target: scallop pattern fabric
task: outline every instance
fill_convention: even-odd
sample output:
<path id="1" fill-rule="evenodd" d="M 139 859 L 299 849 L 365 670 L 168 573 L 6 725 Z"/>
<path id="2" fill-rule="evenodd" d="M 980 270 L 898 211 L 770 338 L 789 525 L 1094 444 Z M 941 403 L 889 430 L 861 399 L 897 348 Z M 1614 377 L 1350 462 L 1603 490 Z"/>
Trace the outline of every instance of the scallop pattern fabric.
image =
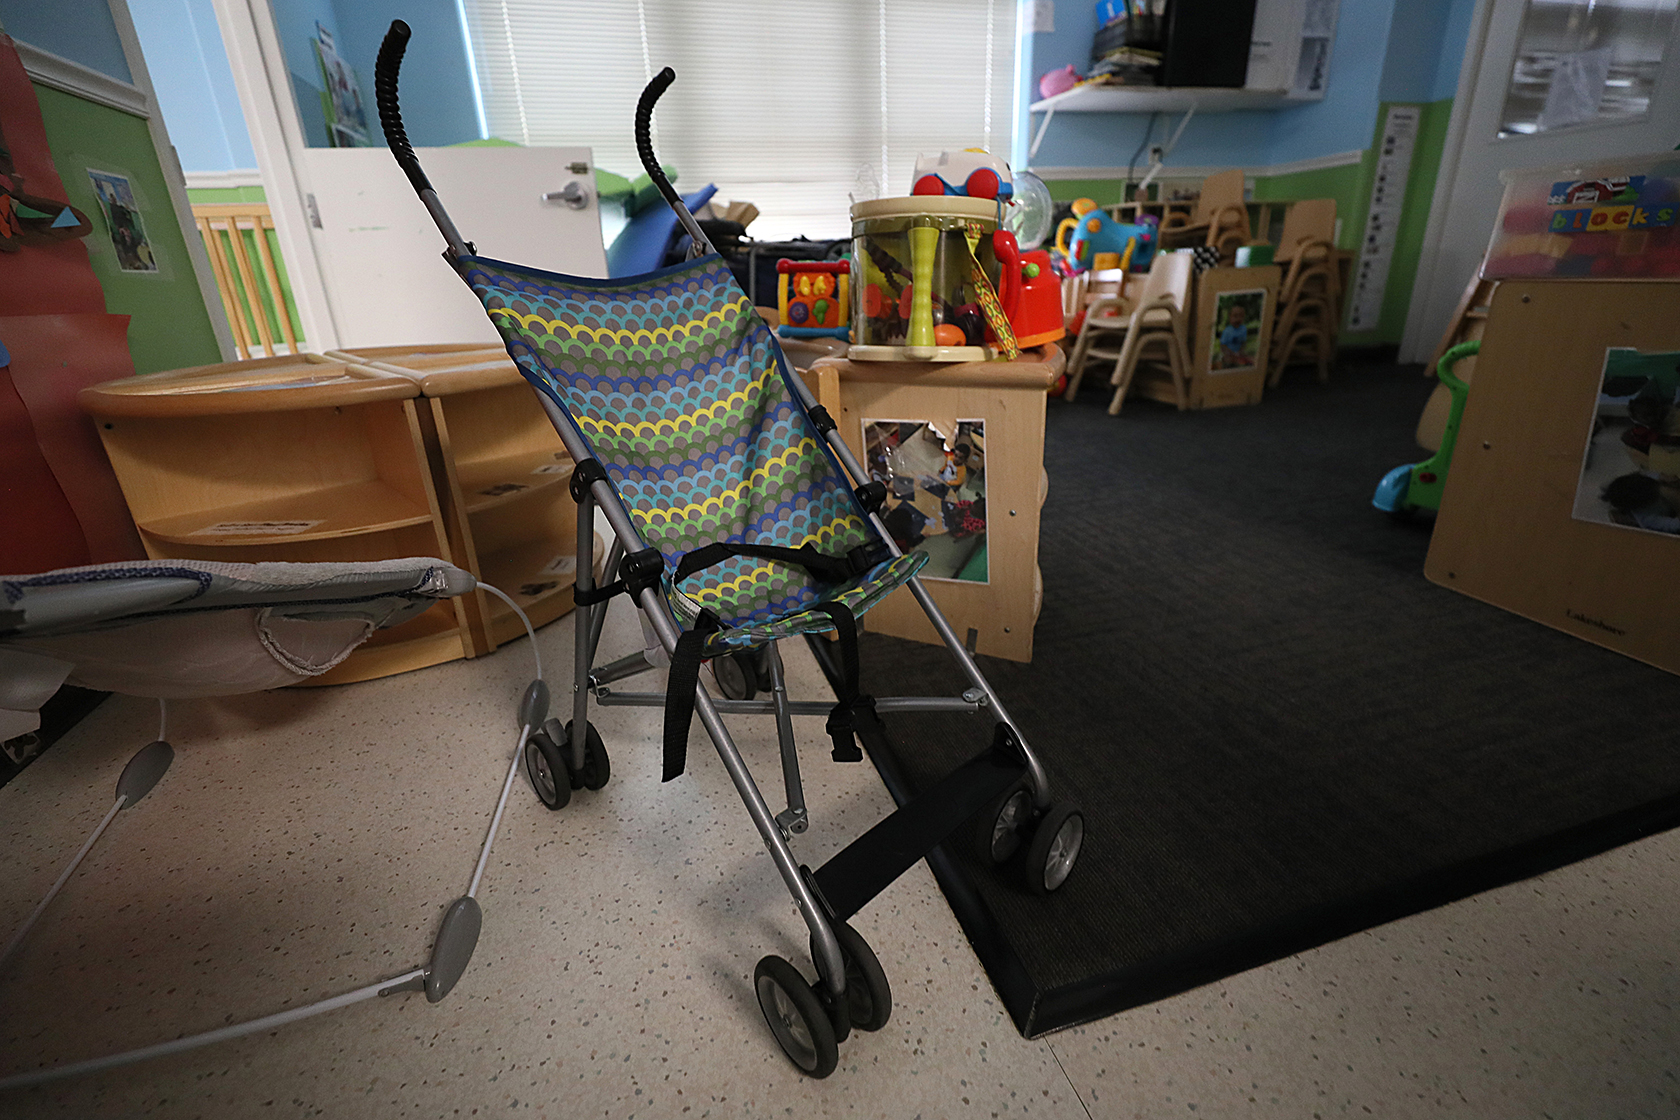
<path id="1" fill-rule="evenodd" d="M 607 472 L 645 541 L 660 551 L 666 562 L 665 593 L 679 617 L 690 624 L 703 606 L 718 615 L 728 629 L 707 642 L 713 652 L 832 626 L 825 615 L 793 617 L 816 601 L 838 601 L 859 615 L 925 564 L 925 554 L 913 553 L 880 564 L 864 576 L 837 587 L 815 587 L 805 569 L 747 557 L 735 557 L 689 576 L 676 591 L 669 578 L 685 553 L 720 540 L 797 547 L 809 542 L 825 553 L 840 554 L 876 538 L 835 460 L 788 384 L 782 356 L 771 335 L 719 256 L 711 255 L 642 276 L 610 280 L 570 277 L 477 257 L 462 258 L 461 272 L 483 304 L 524 377 L 565 410 Z"/>

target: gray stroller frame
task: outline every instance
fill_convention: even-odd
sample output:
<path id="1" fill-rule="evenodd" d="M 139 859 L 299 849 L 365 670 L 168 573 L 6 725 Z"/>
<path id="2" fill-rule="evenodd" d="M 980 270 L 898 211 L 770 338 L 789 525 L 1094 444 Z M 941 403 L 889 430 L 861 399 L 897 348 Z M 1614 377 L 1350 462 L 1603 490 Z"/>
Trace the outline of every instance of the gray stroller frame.
<path id="1" fill-rule="evenodd" d="M 756 663 L 745 653 L 716 655 L 713 674 L 730 658 L 748 679 L 737 698 L 715 698 L 697 680 L 694 707 L 807 927 L 821 986 L 813 988 L 796 968 L 779 957 L 765 957 L 755 971 L 755 991 L 777 1042 L 800 1070 L 813 1077 L 826 1077 L 837 1065 L 837 1046 L 853 1029 L 877 1030 L 888 1021 L 891 999 L 886 977 L 869 946 L 845 921 L 946 838 L 972 820 L 978 856 L 985 862 L 1002 865 L 1024 848 L 1027 886 L 1040 895 L 1061 887 L 1078 857 L 1085 827 L 1076 805 L 1053 799 L 1045 769 L 1005 710 L 1003 704 L 917 577 L 906 583 L 971 685 L 958 697 L 877 697 L 875 711 L 988 713 L 995 723 L 989 748 L 901 806 L 814 872 L 798 862 L 788 841 L 809 827 L 791 716 L 830 714 L 831 702 L 789 700 L 776 639 L 763 646 L 770 698 L 752 699 Z M 593 578 L 595 511 L 599 509 L 616 537 L 606 560 L 604 586 L 623 578 L 668 659 L 676 653 L 682 628 L 659 586 L 660 554 L 647 546 L 586 439 L 556 402 L 538 390 L 536 395 L 578 468 L 571 491 L 578 504 L 574 682 L 571 722 L 563 728 L 553 719 L 524 747 L 527 774 L 544 804 L 558 809 L 576 788 L 598 789 L 606 781 L 606 750 L 587 718 L 591 693 L 601 705 L 665 707 L 663 692 L 614 692 L 612 685 L 665 662 L 643 650 L 592 669 L 608 605 Z M 388 145 L 448 244 L 443 257 L 458 271 L 475 250 L 459 234 L 421 168 L 402 126 L 396 80 L 411 31 L 401 20 L 392 22 L 376 64 L 377 103 Z M 774 814 L 722 720 L 725 714 L 775 716 L 787 808 Z M 715 251 L 660 169 L 648 137 L 654 103 L 676 77 L 667 67 L 643 91 L 635 118 L 640 160 L 692 240 L 690 259 Z M 856 487 L 870 478 L 832 424 L 817 423 L 826 442 Z M 827 641 L 806 635 L 832 685 L 840 677 Z M 827 418 L 797 375 L 788 377 L 806 411 Z M 877 512 L 868 513 L 870 524 L 895 558 L 902 554 Z"/>

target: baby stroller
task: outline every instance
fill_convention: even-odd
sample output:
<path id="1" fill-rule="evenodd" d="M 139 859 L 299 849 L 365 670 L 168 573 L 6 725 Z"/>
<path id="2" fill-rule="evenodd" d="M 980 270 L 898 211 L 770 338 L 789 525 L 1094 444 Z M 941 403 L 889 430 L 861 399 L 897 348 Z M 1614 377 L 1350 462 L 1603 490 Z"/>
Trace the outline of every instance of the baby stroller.
<path id="1" fill-rule="evenodd" d="M 665 707 L 664 780 L 682 774 L 689 726 L 695 709 L 809 930 L 818 985 L 781 957 L 765 956 L 754 971 L 756 995 L 777 1042 L 797 1067 L 812 1077 L 828 1076 L 851 1029 L 878 1030 L 890 1015 L 890 988 L 874 952 L 845 921 L 966 821 L 975 820 L 983 856 L 1000 865 L 1024 848 L 1028 886 L 1041 893 L 1061 887 L 1079 854 L 1085 823 L 1076 805 L 1052 800 L 1045 770 L 916 576 L 927 555 L 900 552 L 876 513 L 886 493 L 854 458 L 829 416 L 790 370 L 768 329 L 663 175 L 648 137 L 653 106 L 676 76 L 667 67 L 643 91 L 635 119 L 640 159 L 693 242 L 690 260 L 641 276 L 608 280 L 565 276 L 482 257 L 461 237 L 427 179 L 401 125 L 397 76 L 411 31 L 396 20 L 385 37 L 376 65 L 377 105 L 388 144 L 448 244 L 444 256 L 480 299 L 574 460 L 579 557 L 593 556 L 594 511 L 598 505 L 615 536 L 600 587 L 584 561 L 578 567 L 573 719 L 526 743 L 526 770 L 544 803 L 558 809 L 576 788 L 599 788 L 605 748 L 588 719 L 589 701 Z M 815 871 L 798 863 L 788 843 L 808 825 L 790 716 L 825 715 L 835 761 L 861 761 L 856 733 L 875 728 L 876 713 L 895 710 L 981 712 L 996 722 L 990 747 L 899 809 Z M 972 685 L 959 697 L 871 698 L 859 692 L 855 618 L 901 585 L 917 599 Z M 734 714 L 768 714 L 776 718 L 788 808 L 774 815 L 721 719 Z M 622 592 L 635 602 L 658 645 L 593 668 L 608 601 Z M 789 701 L 777 643 L 805 635 L 838 694 L 838 703 Z M 704 659 L 769 679 L 769 699 L 713 699 L 698 677 Z M 619 693 L 613 683 L 665 663 L 670 667 L 667 692 Z"/>

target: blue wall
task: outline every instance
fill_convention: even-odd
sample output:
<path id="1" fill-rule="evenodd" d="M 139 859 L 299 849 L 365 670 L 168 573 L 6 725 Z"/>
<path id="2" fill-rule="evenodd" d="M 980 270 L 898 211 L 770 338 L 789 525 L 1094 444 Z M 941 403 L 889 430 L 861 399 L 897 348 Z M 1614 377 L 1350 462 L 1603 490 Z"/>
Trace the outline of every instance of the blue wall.
<path id="1" fill-rule="evenodd" d="M 150 0 L 132 5 L 131 12 L 169 135 L 185 171 L 208 172 L 256 169 L 257 161 L 243 118 L 234 81 L 210 0 Z"/>
<path id="2" fill-rule="evenodd" d="M 1453 97 L 1475 0 L 1341 0 L 1327 92 L 1324 100 L 1278 109 L 1196 114 L 1169 159 L 1167 165 L 1262 167 L 1369 148 L 1381 100 L 1432 101 Z M 1033 164 L 1042 167 L 1124 168 L 1146 136 L 1148 113 L 1061 113 L 1056 116 Z M 1090 43 L 1095 30 L 1095 9 L 1090 0 L 1055 0 L 1055 31 L 1021 36 L 1023 115 L 1036 94 L 1038 77 L 1071 62 L 1081 72 L 1088 70 Z M 1015 160 L 1023 164 L 1037 120 L 1017 120 Z M 1151 143 L 1160 143 L 1176 127 L 1181 114 L 1172 113 L 1158 119 Z M 1146 149 L 1137 166 L 1148 166 Z"/>
<path id="3" fill-rule="evenodd" d="M 321 79 L 312 44 L 318 23 L 332 34 L 338 51 L 357 73 L 374 141 L 378 141 L 372 70 L 379 46 L 392 18 L 405 18 L 416 31 L 405 61 L 403 91 L 404 120 L 411 140 L 420 146 L 441 146 L 480 138 L 481 132 L 467 46 L 455 0 L 274 0 L 273 11 L 307 140 L 312 146 L 326 146 L 327 138 L 321 106 Z M 216 172 L 256 168 L 256 160 L 210 0 L 136 0 L 131 10 L 168 129 L 186 172 Z M 0 5 L 22 6 L 29 0 L 0 0 Z"/>
<path id="4" fill-rule="evenodd" d="M 126 83 L 133 81 L 108 4 L 103 0 L 0 0 L 0 23 L 11 37 L 85 66 Z"/>
<path id="5" fill-rule="evenodd" d="M 477 139 L 482 136 L 465 35 L 456 0 L 339 0 L 337 10 L 341 53 L 357 72 L 372 109 L 374 66 L 380 44 L 392 20 L 401 17 L 414 31 L 403 65 L 404 80 L 400 83 L 403 118 L 411 142 L 418 146 L 444 146 Z"/>

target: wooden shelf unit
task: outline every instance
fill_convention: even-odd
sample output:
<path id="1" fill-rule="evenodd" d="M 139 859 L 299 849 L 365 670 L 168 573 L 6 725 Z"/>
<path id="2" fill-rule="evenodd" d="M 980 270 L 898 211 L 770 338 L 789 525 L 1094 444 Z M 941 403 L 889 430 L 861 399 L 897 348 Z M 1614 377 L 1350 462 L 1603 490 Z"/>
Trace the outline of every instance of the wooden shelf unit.
<path id="1" fill-rule="evenodd" d="M 504 350 L 465 345 L 447 347 L 389 347 L 330 352 L 329 356 L 409 379 L 420 388 L 422 422 L 436 450 L 437 488 L 456 562 L 515 599 L 537 627 L 570 612 L 575 573 L 550 571 L 555 562 L 576 557 L 576 506 L 568 489 L 574 465 L 526 382 Z M 465 600 L 469 637 L 475 651 L 482 654 L 523 635 L 523 626 L 502 601 L 481 591 Z"/>
<path id="2" fill-rule="evenodd" d="M 85 391 L 80 401 L 96 422 L 149 556 L 229 561 L 358 561 L 432 555 L 466 569 L 510 593 L 538 626 L 569 612 L 574 574 L 543 570 L 575 553 L 575 508 L 567 487 L 574 465 L 506 353 L 476 344 L 287 356 L 195 368 L 107 383 Z M 479 592 L 436 605 L 397 627 L 378 632 L 340 665 L 310 683 L 343 684 L 485 653 L 523 634 L 521 622 L 499 601 Z"/>

